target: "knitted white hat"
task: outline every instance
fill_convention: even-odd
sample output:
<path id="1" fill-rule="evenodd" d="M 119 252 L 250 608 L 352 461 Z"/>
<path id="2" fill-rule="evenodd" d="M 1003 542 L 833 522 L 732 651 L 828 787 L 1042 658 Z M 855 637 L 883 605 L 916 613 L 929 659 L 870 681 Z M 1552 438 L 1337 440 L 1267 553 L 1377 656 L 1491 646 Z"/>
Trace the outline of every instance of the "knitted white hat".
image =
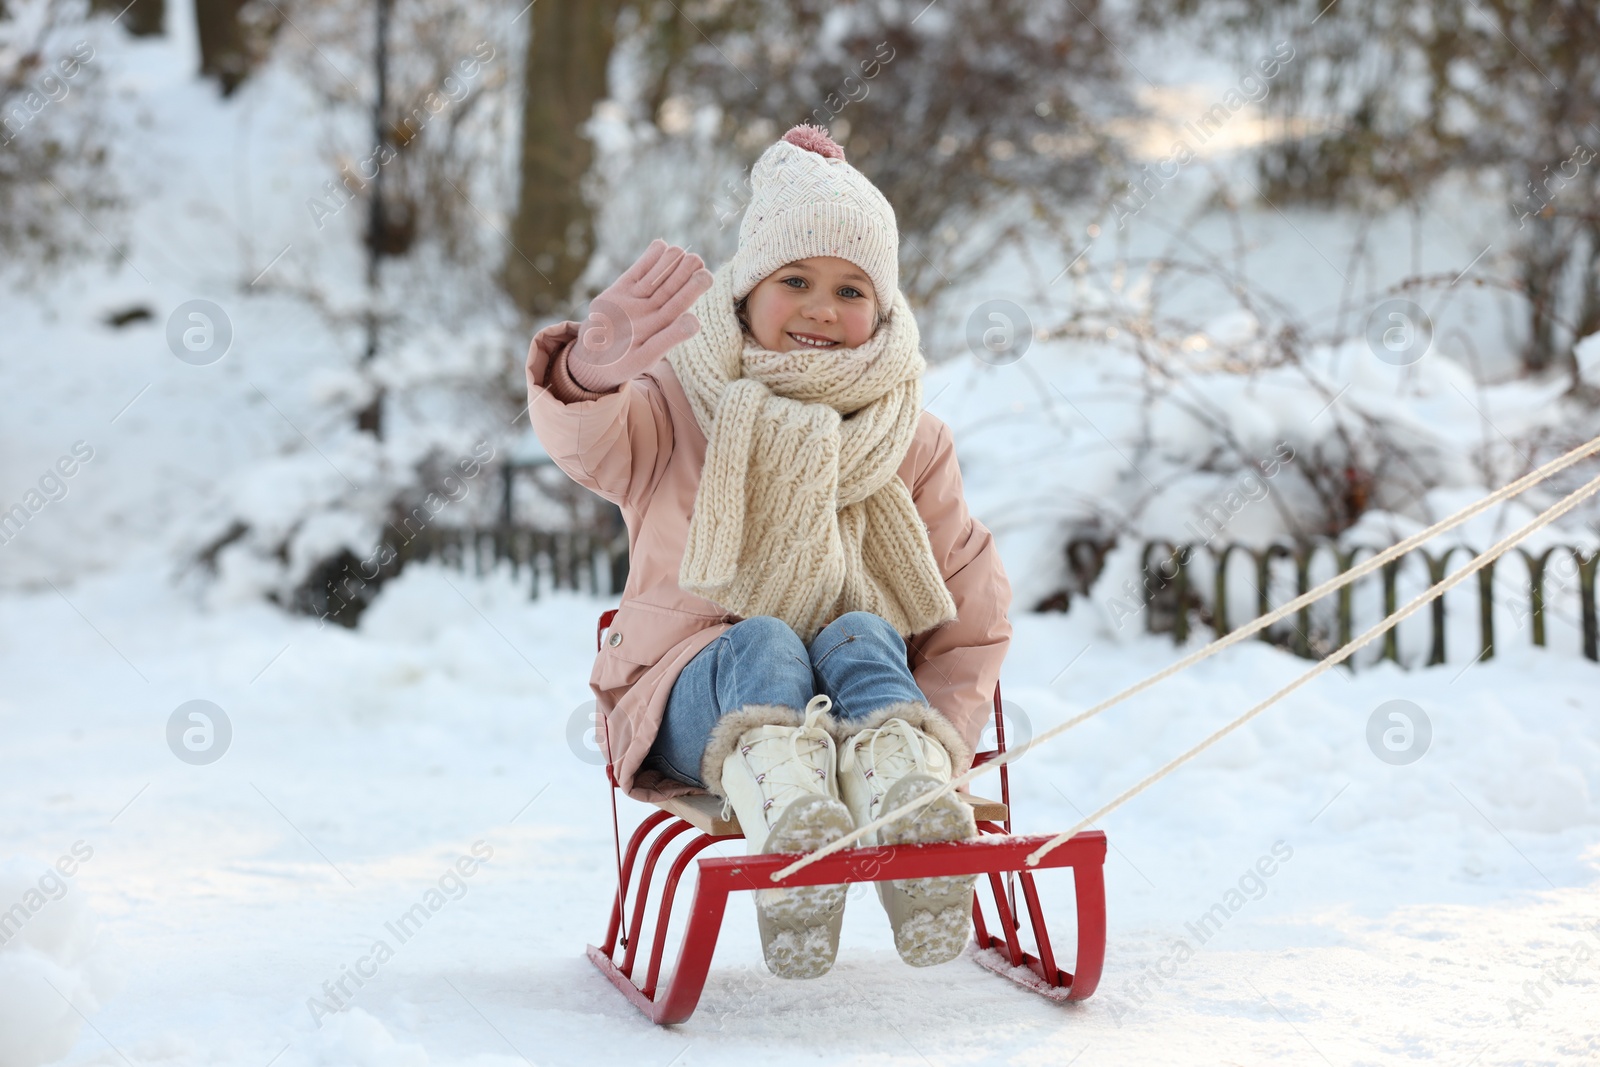
<path id="1" fill-rule="evenodd" d="M 893 207 L 871 181 L 845 161 L 843 150 L 819 126 L 797 125 L 760 155 L 752 170 L 753 194 L 741 220 L 738 248 L 732 259 L 735 301 L 743 298 L 763 279 L 789 262 L 816 256 L 836 256 L 856 264 L 871 278 L 879 310 L 886 316 L 894 306 L 898 283 L 898 233 Z"/>

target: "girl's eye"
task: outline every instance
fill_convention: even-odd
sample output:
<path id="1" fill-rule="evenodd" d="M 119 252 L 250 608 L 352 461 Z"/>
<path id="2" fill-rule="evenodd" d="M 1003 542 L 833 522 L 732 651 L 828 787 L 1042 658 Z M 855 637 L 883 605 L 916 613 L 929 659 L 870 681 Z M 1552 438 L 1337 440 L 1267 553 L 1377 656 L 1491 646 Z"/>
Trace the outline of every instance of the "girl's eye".
<path id="1" fill-rule="evenodd" d="M 858 289 L 852 286 L 845 286 L 841 288 L 841 292 L 851 298 L 860 298 L 866 295 Z M 806 284 L 804 279 L 797 276 L 791 276 L 782 280 L 782 284 L 788 287 L 788 282 L 796 282 L 803 286 Z"/>

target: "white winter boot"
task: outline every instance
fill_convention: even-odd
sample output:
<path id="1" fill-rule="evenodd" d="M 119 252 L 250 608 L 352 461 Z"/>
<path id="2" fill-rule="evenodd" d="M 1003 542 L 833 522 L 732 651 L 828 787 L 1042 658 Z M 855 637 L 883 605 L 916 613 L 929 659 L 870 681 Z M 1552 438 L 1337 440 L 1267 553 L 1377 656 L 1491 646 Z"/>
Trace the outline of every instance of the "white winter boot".
<path id="1" fill-rule="evenodd" d="M 938 733 L 952 746 L 962 743 L 948 722 L 928 705 L 907 703 L 889 706 L 858 722 L 842 721 L 834 727 L 838 733 L 854 730 L 841 744 L 838 774 L 841 794 L 858 828 L 948 782 L 953 776 L 952 758 Z M 902 960 L 914 966 L 927 966 L 954 960 L 966 946 L 971 920 L 972 896 L 976 875 L 876 882 Z M 977 830 L 970 806 L 955 795 L 948 795 L 868 836 L 857 847 L 951 841 L 976 837 Z"/>
<path id="2" fill-rule="evenodd" d="M 836 776 L 836 751 L 833 736 L 821 721 L 832 701 L 821 694 L 809 701 L 800 725 L 784 725 L 780 711 L 797 718 L 792 709 L 755 705 L 733 712 L 729 725 L 736 730 L 751 720 L 763 723 L 741 730 L 734 739 L 718 725 L 732 749 L 721 759 L 720 775 L 705 779 L 713 792 L 721 794 L 737 816 L 751 853 L 808 852 L 837 840 L 853 828 L 849 812 L 839 799 Z M 765 961 L 776 977 L 812 979 L 828 971 L 836 955 L 847 889 L 846 885 L 758 889 L 755 900 Z M 714 761 L 719 747 L 715 734 L 702 767 Z"/>

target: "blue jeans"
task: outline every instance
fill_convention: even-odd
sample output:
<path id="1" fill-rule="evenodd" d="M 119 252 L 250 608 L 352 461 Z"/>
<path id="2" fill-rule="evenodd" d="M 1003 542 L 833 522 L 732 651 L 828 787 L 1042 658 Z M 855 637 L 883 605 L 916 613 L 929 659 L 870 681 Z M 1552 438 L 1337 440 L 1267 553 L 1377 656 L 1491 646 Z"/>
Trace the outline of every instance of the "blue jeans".
<path id="1" fill-rule="evenodd" d="M 699 773 L 707 742 L 721 716 L 749 704 L 779 704 L 803 712 L 811 698 L 823 692 L 833 700 L 831 713 L 840 719 L 862 718 L 892 703 L 925 700 L 908 666 L 905 641 L 886 620 L 868 611 L 849 611 L 819 631 L 809 648 L 786 622 L 768 615 L 742 619 L 712 641 L 683 668 L 672 687 L 663 722 L 643 767 L 703 789 Z"/>

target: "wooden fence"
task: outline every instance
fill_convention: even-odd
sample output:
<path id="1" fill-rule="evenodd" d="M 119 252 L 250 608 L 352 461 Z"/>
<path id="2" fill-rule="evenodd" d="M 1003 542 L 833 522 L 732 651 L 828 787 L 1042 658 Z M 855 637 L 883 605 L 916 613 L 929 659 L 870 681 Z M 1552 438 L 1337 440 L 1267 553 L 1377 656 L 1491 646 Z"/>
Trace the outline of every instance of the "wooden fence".
<path id="1" fill-rule="evenodd" d="M 1194 626 L 1208 627 L 1217 638 L 1231 632 L 1237 620 L 1256 619 L 1274 609 L 1273 590 L 1292 571 L 1293 593 L 1277 597 L 1279 604 L 1332 576 L 1326 569 L 1314 581 L 1312 572 L 1320 556 L 1340 574 L 1382 549 L 1366 545 L 1342 546 L 1326 540 L 1253 547 L 1237 544 L 1183 544 L 1159 540 L 1144 542 L 1141 555 L 1143 582 L 1130 609 L 1140 614 L 1148 632 L 1171 633 L 1174 642 L 1186 643 Z M 525 577 L 534 598 L 543 590 L 564 589 L 617 598 L 628 576 L 628 539 L 625 529 L 613 534 L 540 530 L 508 522 L 510 494 L 508 474 L 505 511 L 496 526 L 469 528 L 430 527 L 401 550 L 402 561 L 431 559 L 481 576 L 504 563 L 516 577 Z M 1314 626 L 1314 611 L 1327 612 L 1321 604 L 1304 606 L 1293 618 L 1262 631 L 1257 637 L 1308 659 L 1319 659 L 1349 642 L 1355 633 L 1355 588 L 1377 585 L 1384 615 L 1399 608 L 1401 569 L 1423 564 L 1430 585 L 1444 578 L 1458 552 L 1463 562 L 1476 553 L 1458 544 L 1436 552 L 1420 547 L 1332 595 L 1335 626 Z M 1513 550 L 1526 563 L 1527 589 L 1513 610 L 1522 611 L 1517 620 L 1531 622 L 1531 644 L 1547 646 L 1547 613 L 1555 607 L 1549 580 L 1554 572 L 1561 584 L 1553 593 L 1575 607 L 1584 657 L 1600 662 L 1600 623 L 1597 619 L 1596 581 L 1600 552 L 1562 545 L 1536 552 Z M 1093 588 L 1114 541 L 1075 539 L 1064 546 L 1069 568 L 1080 591 Z M 1506 556 L 1477 573 L 1478 658 L 1493 657 L 1495 640 L 1496 570 Z M 1446 601 L 1437 597 L 1428 608 L 1431 632 L 1427 664 L 1446 663 Z M 1230 578 L 1241 555 L 1255 593 L 1249 606 L 1236 604 L 1230 594 Z M 1400 630 L 1392 627 L 1382 638 L 1378 659 L 1401 663 Z M 1203 551 L 1209 565 L 1207 597 L 1194 584 L 1195 561 Z"/>
<path id="2" fill-rule="evenodd" d="M 1239 556 L 1246 556 L 1246 578 L 1256 592 L 1248 619 L 1258 618 L 1337 573 L 1343 573 L 1382 548 L 1364 545 L 1342 546 L 1326 540 L 1270 545 L 1261 549 L 1243 545 L 1181 544 L 1163 540 L 1145 542 L 1141 556 L 1142 585 L 1134 591 L 1148 631 L 1171 633 L 1176 643 L 1188 641 L 1193 617 L 1219 637 L 1233 631 L 1237 607 L 1230 595 L 1232 565 Z M 1547 613 L 1555 607 L 1548 581 L 1553 571 L 1561 584 L 1554 592 L 1575 607 L 1584 657 L 1600 662 L 1600 624 L 1597 620 L 1596 575 L 1600 553 L 1561 544 L 1536 553 L 1519 548 L 1512 551 L 1526 564 L 1527 589 L 1512 610 L 1521 612 L 1517 622 L 1531 621 L 1531 645 L 1547 646 Z M 1420 547 L 1382 566 L 1378 572 L 1332 593 L 1337 630 L 1319 639 L 1313 625 L 1314 604 L 1301 608 L 1293 617 L 1294 625 L 1278 624 L 1259 633 L 1258 639 L 1283 646 L 1301 657 L 1318 659 L 1350 642 L 1354 633 L 1354 589 L 1379 584 L 1383 615 L 1391 614 L 1401 606 L 1398 587 L 1401 570 L 1422 561 L 1430 586 L 1449 575 L 1452 558 L 1459 553 L 1464 564 L 1477 550 L 1457 544 L 1436 552 Z M 1479 659 L 1494 655 L 1496 587 L 1496 569 L 1507 557 L 1501 557 L 1477 573 Z M 1097 577 L 1113 542 L 1079 540 L 1068 544 L 1067 557 L 1075 575 Z M 1430 603 L 1431 637 L 1427 664 L 1446 663 L 1446 601 L 1441 596 Z M 1401 663 L 1399 628 L 1391 628 L 1383 635 L 1378 659 Z M 1204 550 L 1209 568 L 1209 597 L 1201 597 L 1192 580 L 1198 553 Z M 1274 580 L 1286 568 L 1293 570 L 1293 593 L 1273 599 Z M 1312 570 L 1319 557 L 1334 563 L 1313 580 Z"/>
<path id="3" fill-rule="evenodd" d="M 537 530 L 522 526 L 496 526 L 484 528 L 431 528 L 406 547 L 406 560 L 436 560 L 460 571 L 483 575 L 503 564 L 509 565 L 513 577 L 528 580 L 531 598 L 538 598 L 542 590 L 565 589 L 601 596 L 620 597 L 629 573 L 627 532 L 607 537 L 586 532 Z"/>

